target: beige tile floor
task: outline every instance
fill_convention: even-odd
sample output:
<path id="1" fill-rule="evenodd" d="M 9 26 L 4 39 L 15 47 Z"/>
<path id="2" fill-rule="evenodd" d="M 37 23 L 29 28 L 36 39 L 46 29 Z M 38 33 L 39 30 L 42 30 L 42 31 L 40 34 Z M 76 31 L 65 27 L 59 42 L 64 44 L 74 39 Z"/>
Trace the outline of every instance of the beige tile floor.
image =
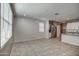
<path id="1" fill-rule="evenodd" d="M 7 51 L 10 51 L 11 49 L 11 52 L 6 52 L 11 56 L 79 56 L 79 47 L 77 46 L 72 45 L 64 43 L 63 43 L 57 39 L 39 39 L 40 40 L 25 41 L 27 42 L 14 43 L 12 46 L 11 44 L 12 48 L 12 50 L 11 47 L 8 48 Z"/>
<path id="2" fill-rule="evenodd" d="M 37 40 L 29 41 L 21 43 L 16 43 L 14 44 L 10 55 L 14 56 L 18 55 L 16 56 L 79 56 L 79 47 L 68 44 L 60 42 L 58 39 L 41 39 Z"/>
<path id="3" fill-rule="evenodd" d="M 0 56 L 9 56 L 11 52 L 12 47 L 13 43 L 12 45 L 13 41 L 13 39 L 10 39 L 2 49 L 0 47 Z"/>

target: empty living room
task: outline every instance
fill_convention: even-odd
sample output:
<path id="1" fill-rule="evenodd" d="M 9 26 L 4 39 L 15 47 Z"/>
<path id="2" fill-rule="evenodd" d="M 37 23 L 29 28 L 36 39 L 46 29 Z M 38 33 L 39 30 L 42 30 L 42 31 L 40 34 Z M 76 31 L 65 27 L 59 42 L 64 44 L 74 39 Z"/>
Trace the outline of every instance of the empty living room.
<path id="1" fill-rule="evenodd" d="M 79 56 L 79 3 L 0 3 L 0 56 Z"/>

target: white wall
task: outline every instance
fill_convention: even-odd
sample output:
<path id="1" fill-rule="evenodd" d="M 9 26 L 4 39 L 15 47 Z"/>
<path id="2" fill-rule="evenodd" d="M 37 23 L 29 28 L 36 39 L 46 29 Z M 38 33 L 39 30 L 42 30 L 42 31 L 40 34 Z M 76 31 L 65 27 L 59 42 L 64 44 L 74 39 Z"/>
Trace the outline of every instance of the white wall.
<path id="1" fill-rule="evenodd" d="M 49 39 L 49 20 L 47 20 L 45 26 L 45 28 L 46 38 Z"/>
<path id="2" fill-rule="evenodd" d="M 61 33 L 61 29 L 60 25 L 57 25 L 57 38 L 61 39 L 60 38 Z"/>
<path id="3" fill-rule="evenodd" d="M 47 27 L 46 26 L 47 22 L 46 21 L 38 20 L 30 19 L 23 17 L 17 17 L 16 19 L 15 17 L 14 26 L 14 38 L 15 42 L 20 42 L 25 41 L 38 39 L 43 38 L 47 38 L 48 31 L 46 29 Z M 43 22 L 45 26 L 44 27 L 44 32 L 39 32 L 39 22 Z"/>

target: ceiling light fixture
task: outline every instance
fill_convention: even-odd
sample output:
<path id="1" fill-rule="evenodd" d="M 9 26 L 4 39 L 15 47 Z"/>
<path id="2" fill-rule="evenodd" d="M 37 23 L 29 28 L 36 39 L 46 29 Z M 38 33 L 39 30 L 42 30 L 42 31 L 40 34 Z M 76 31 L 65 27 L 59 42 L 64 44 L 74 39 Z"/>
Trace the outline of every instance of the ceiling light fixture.
<path id="1" fill-rule="evenodd" d="M 23 15 L 26 16 L 26 14 Z"/>

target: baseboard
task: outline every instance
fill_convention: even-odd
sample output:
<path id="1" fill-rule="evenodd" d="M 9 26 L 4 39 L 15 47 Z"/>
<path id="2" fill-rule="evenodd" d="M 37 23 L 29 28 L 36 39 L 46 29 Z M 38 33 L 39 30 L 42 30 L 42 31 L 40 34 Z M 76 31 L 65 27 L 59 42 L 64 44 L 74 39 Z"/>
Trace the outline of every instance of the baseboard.
<path id="1" fill-rule="evenodd" d="M 27 40 L 19 41 L 14 41 L 14 43 L 20 43 L 30 41 L 36 40 L 45 39 L 49 39 L 47 38 L 38 38 L 36 39 Z"/>

